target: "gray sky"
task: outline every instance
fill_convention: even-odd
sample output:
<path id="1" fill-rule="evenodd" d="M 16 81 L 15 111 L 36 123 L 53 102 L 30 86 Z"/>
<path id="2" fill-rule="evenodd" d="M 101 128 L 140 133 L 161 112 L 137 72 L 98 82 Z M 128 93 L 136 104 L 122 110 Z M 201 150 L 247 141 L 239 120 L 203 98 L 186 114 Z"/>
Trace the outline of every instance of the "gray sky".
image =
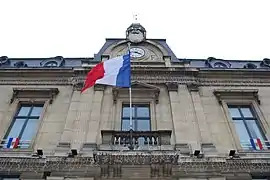
<path id="1" fill-rule="evenodd" d="M 17 57 L 51 57 L 55 56 L 72 57 L 93 57 L 94 53 L 97 53 L 105 42 L 105 38 L 124 38 L 126 29 L 133 21 L 133 14 L 137 13 L 139 18 L 139 22 L 147 29 L 147 38 L 166 38 L 167 42 L 178 58 L 206 58 L 210 56 L 224 59 L 255 60 L 261 60 L 266 57 L 270 58 L 270 25 L 269 21 L 270 17 L 270 0 L 171 0 L 57 0 L 9 0 L 5 1 L 0 1 L 0 56 Z"/>

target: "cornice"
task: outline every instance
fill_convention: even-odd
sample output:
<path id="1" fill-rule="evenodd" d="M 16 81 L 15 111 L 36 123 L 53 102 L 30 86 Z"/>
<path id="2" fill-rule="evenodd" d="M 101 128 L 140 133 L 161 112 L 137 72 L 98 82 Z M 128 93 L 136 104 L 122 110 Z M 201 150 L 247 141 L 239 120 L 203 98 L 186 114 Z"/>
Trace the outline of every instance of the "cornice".
<path id="1" fill-rule="evenodd" d="M 270 86 L 270 78 L 269 80 L 270 71 L 244 71 L 240 72 L 234 71 L 205 71 L 207 70 L 200 71 L 195 68 L 142 68 L 133 68 L 132 75 L 132 81 L 137 81 L 145 83 L 158 84 L 174 83 L 179 84 L 196 84 L 200 86 Z M 37 69 L 33 68 L 31 69 L 0 69 L 0 84 L 3 85 L 70 85 L 74 86 L 74 89 L 80 89 L 83 85 L 86 75 L 89 70 L 83 68 L 77 69 L 59 69 L 61 68 L 54 69 L 50 68 L 44 69 Z"/>
<path id="2" fill-rule="evenodd" d="M 3 172 L 9 171 L 16 172 L 24 172 L 28 171 L 37 172 L 46 172 L 50 171 L 67 172 L 67 171 L 87 173 L 92 172 L 93 175 L 104 173 L 100 175 L 106 175 L 107 169 L 110 168 L 114 168 L 120 173 L 127 167 L 130 165 L 134 168 L 140 168 L 141 166 L 148 167 L 155 176 L 155 171 L 161 168 L 165 170 L 167 176 L 177 176 L 184 172 L 217 172 L 222 173 L 265 172 L 270 172 L 270 158 L 260 158 L 230 159 L 223 157 L 209 157 L 200 159 L 195 157 L 182 157 L 179 153 L 167 152 L 160 153 L 154 152 L 149 153 L 141 152 L 101 152 L 97 153 L 94 153 L 94 157 L 73 157 L 75 158 L 62 157 L 48 156 L 45 158 L 17 157 L 0 157 L 0 171 Z M 159 172 L 162 176 L 162 172 Z"/>

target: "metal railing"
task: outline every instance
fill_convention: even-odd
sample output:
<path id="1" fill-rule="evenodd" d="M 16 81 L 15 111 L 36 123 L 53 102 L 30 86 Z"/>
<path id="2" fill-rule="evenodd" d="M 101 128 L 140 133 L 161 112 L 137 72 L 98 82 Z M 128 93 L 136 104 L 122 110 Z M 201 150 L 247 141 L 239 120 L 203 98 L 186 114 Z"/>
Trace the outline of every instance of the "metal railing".
<path id="1" fill-rule="evenodd" d="M 29 148 L 29 147 L 31 144 L 31 140 L 19 140 L 19 143 L 17 148 L 15 149 L 22 149 Z M 0 148 L 3 149 L 10 149 L 12 148 L 7 148 L 8 139 L 4 139 L 1 141 Z"/>
<path id="2" fill-rule="evenodd" d="M 102 137 L 102 144 L 118 145 L 127 146 L 134 146 L 132 145 L 140 146 L 145 145 L 149 146 L 153 146 L 170 145 L 171 134 L 170 130 L 150 131 L 132 131 L 134 130 L 128 131 L 119 131 L 107 130 L 103 130 L 101 131 Z"/>
<path id="3" fill-rule="evenodd" d="M 270 150 L 270 141 L 261 141 L 262 145 L 262 149 L 256 148 L 258 149 L 254 149 L 250 141 L 240 141 L 241 147 L 245 150 L 254 150 L 259 151 Z"/>

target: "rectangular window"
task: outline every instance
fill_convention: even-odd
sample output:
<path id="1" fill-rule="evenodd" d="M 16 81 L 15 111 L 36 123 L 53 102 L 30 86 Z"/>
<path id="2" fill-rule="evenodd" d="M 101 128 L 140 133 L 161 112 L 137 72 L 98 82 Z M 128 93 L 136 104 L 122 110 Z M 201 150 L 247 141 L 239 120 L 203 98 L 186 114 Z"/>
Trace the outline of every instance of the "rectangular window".
<path id="1" fill-rule="evenodd" d="M 28 148 L 37 131 L 38 127 L 39 121 L 40 116 L 43 109 L 43 104 L 21 104 L 17 112 L 16 113 L 7 133 L 5 136 L 4 140 L 2 143 L 2 147 L 5 148 L 16 148 L 16 139 L 18 138 L 18 146 L 17 148 Z"/>
<path id="2" fill-rule="evenodd" d="M 0 176 L 0 180 L 19 180 L 19 176 Z"/>
<path id="3" fill-rule="evenodd" d="M 151 129 L 151 125 L 150 108 L 149 104 L 133 104 L 132 107 L 132 121 L 133 127 L 131 128 L 135 131 L 150 131 Z M 128 104 L 123 104 L 122 111 L 122 123 L 121 127 L 122 131 L 129 131 L 130 129 L 130 105 Z"/>
<path id="4" fill-rule="evenodd" d="M 229 105 L 229 111 L 234 124 L 238 135 L 239 136 L 241 145 L 243 149 L 250 150 L 259 150 L 266 149 L 268 146 L 267 140 L 261 128 L 260 122 L 259 121 L 256 117 L 254 113 L 252 108 L 249 106 L 242 106 L 244 105 L 239 106 L 233 105 Z"/>

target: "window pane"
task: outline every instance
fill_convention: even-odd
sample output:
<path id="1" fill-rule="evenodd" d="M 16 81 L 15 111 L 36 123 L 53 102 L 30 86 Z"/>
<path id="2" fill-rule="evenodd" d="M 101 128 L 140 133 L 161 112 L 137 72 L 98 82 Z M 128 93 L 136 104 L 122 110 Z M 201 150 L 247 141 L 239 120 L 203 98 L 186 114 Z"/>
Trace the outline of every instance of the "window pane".
<path id="1" fill-rule="evenodd" d="M 229 108 L 230 113 L 232 118 L 237 118 L 241 117 L 241 115 L 238 109 L 239 108 Z"/>
<path id="2" fill-rule="evenodd" d="M 249 130 L 252 137 L 250 138 L 257 139 L 255 138 L 260 138 L 260 139 L 263 143 L 264 139 L 262 133 L 256 121 L 257 120 L 247 120 L 246 122 Z"/>
<path id="3" fill-rule="evenodd" d="M 17 118 L 12 126 L 12 127 L 8 135 L 7 140 L 12 137 L 13 138 L 14 138 L 18 137 L 22 129 L 23 125 L 25 121 L 25 119 L 23 119 Z"/>
<path id="4" fill-rule="evenodd" d="M 30 106 L 21 106 L 19 112 L 17 116 L 28 116 L 28 114 L 31 108 Z"/>
<path id="5" fill-rule="evenodd" d="M 150 117 L 149 111 L 149 107 L 137 107 L 137 115 L 136 113 L 137 117 Z"/>
<path id="6" fill-rule="evenodd" d="M 251 112 L 250 108 L 241 108 L 242 113 L 244 117 L 253 117 L 252 113 Z"/>
<path id="7" fill-rule="evenodd" d="M 38 119 L 30 119 L 32 120 L 28 120 L 27 124 L 24 130 L 23 134 L 21 138 L 21 141 L 25 141 L 32 140 L 33 137 L 37 131 L 37 126 L 39 122 Z"/>
<path id="8" fill-rule="evenodd" d="M 122 117 L 130 117 L 130 107 L 124 106 L 123 109 L 122 113 Z M 132 117 L 134 117 L 135 111 L 134 112 L 134 107 L 132 107 Z"/>
<path id="9" fill-rule="evenodd" d="M 44 108 L 40 106 L 36 106 L 34 107 L 33 108 L 31 114 L 31 116 L 40 116 L 41 113 L 43 109 Z"/>
<path id="10" fill-rule="evenodd" d="M 150 121 L 148 120 L 137 120 L 137 129 L 135 130 L 140 131 L 150 131 Z"/>
<path id="11" fill-rule="evenodd" d="M 122 120 L 122 131 L 129 131 L 130 129 L 130 121 L 128 120 Z M 134 131 L 135 127 L 134 129 L 135 125 L 135 120 L 133 120 L 133 128 L 132 128 Z"/>
<path id="12" fill-rule="evenodd" d="M 245 148 L 249 148 L 250 147 L 249 143 L 250 145 L 250 138 L 247 131 L 245 126 L 242 120 L 236 120 L 235 122 L 234 120 L 235 127 L 240 140 L 240 142 L 244 149 Z"/>

